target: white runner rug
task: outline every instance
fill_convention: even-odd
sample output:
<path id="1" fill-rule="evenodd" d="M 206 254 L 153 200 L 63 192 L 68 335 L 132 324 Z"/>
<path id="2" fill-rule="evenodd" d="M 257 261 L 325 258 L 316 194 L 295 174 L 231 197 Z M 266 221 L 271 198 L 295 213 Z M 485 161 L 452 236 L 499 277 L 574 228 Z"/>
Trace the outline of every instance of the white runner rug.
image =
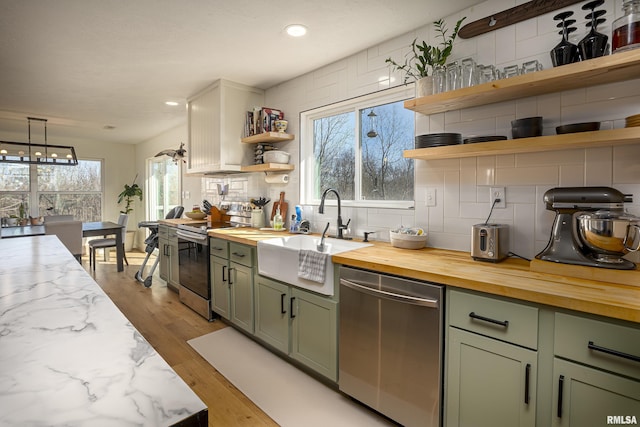
<path id="1" fill-rule="evenodd" d="M 280 358 L 231 327 L 226 328 L 188 341 L 190 345 L 236 387 L 281 426 L 290 427 L 328 427 L 389 426 L 393 424 L 377 414 L 335 391 Z"/>

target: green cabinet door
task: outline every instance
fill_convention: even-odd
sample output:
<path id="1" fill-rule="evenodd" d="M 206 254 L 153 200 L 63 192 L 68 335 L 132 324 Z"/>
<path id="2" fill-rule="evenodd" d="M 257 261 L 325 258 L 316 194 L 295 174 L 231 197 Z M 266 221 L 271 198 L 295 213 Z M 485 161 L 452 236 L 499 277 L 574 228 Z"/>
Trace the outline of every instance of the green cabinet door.
<path id="1" fill-rule="evenodd" d="M 231 322 L 246 331 L 252 334 L 254 333 L 254 311 L 253 274 L 253 269 L 237 263 L 231 262 L 229 269 L 229 277 L 228 277 L 230 293 L 231 313 Z"/>
<path id="2" fill-rule="evenodd" d="M 554 363 L 554 386 L 553 399 L 554 403 L 551 423 L 548 425 L 571 427 L 618 425 L 631 424 L 640 424 L 640 382 L 603 371 L 555 358 Z M 635 416 L 635 423 L 631 417 Z"/>
<path id="3" fill-rule="evenodd" d="M 337 315 L 338 305 L 335 301 L 292 287 L 291 292 L 291 306 L 293 311 L 291 315 L 291 357 L 332 380 L 337 381 Z"/>
<path id="4" fill-rule="evenodd" d="M 211 300 L 212 311 L 213 311 L 222 317 L 228 320 L 230 319 L 230 292 L 228 284 L 228 263 L 227 259 L 216 257 L 218 256 L 210 256 L 210 271 L 211 293 L 212 302 Z"/>
<path id="5" fill-rule="evenodd" d="M 179 251 L 178 238 L 175 229 L 170 229 L 168 233 L 168 246 L 169 262 L 168 275 L 167 282 L 170 288 L 172 287 L 176 292 L 179 287 Z"/>
<path id="6" fill-rule="evenodd" d="M 536 396 L 537 352 L 453 327 L 448 328 L 449 333 L 447 359 L 447 377 L 445 418 L 447 427 L 485 427 L 508 426 L 512 427 L 525 426 L 534 427 L 536 416 Z"/>
<path id="7" fill-rule="evenodd" d="M 159 274 L 160 278 L 168 282 L 169 274 L 169 266 L 170 262 L 169 253 L 169 246 L 168 239 L 165 233 L 165 237 L 159 236 L 158 243 L 158 249 L 159 251 L 158 256 L 160 257 L 159 264 Z"/>
<path id="8" fill-rule="evenodd" d="M 262 340 L 271 346 L 285 354 L 289 354 L 289 323 L 290 301 L 290 286 L 258 275 L 256 275 L 254 284 L 255 294 L 255 336 Z"/>

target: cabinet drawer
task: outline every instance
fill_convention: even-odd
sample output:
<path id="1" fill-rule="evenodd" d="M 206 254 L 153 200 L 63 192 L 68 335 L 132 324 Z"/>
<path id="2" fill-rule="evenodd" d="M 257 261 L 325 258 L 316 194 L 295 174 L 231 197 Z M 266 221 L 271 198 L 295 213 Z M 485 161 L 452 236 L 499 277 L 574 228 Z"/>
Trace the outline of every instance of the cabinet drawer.
<path id="1" fill-rule="evenodd" d="M 533 349 L 537 349 L 538 343 L 538 308 L 483 296 L 450 290 L 449 295 L 449 324 L 459 328 Z"/>
<path id="2" fill-rule="evenodd" d="M 229 242 L 229 261 L 237 263 L 249 267 L 253 267 L 254 249 L 249 246 L 240 244 L 233 242 Z"/>
<path id="3" fill-rule="evenodd" d="M 222 258 L 228 259 L 229 254 L 228 247 L 228 241 L 222 239 L 210 237 L 209 240 L 209 247 L 210 255 L 215 256 Z"/>
<path id="4" fill-rule="evenodd" d="M 623 326 L 618 324 L 561 313 L 555 313 L 555 332 L 554 341 L 555 355 L 561 357 L 607 370 L 640 379 L 640 327 Z"/>

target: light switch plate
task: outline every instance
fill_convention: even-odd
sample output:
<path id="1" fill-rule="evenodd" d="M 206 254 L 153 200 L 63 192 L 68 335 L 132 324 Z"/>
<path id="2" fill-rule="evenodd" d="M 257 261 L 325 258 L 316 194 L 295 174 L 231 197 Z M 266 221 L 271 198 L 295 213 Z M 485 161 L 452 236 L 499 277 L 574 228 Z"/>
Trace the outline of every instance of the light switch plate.
<path id="1" fill-rule="evenodd" d="M 430 187 L 425 190 L 425 206 L 430 207 L 435 207 L 437 204 L 437 197 L 436 199 L 437 193 L 436 188 L 434 188 Z"/>

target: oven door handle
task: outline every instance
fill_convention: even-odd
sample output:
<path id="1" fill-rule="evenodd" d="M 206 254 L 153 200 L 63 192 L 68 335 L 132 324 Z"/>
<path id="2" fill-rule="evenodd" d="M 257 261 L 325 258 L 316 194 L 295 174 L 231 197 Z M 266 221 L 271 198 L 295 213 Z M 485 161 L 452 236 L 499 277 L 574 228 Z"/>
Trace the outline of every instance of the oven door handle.
<path id="1" fill-rule="evenodd" d="M 373 296 L 390 300 L 433 308 L 438 308 L 439 302 L 437 299 L 433 299 L 416 297 L 394 293 L 376 289 L 361 285 L 343 278 L 340 278 L 340 284 L 353 289 Z"/>
<path id="2" fill-rule="evenodd" d="M 206 234 L 202 235 L 196 234 L 197 233 L 192 233 L 184 232 L 180 230 L 177 230 L 176 234 L 178 238 L 182 238 L 184 240 L 191 241 L 197 243 L 201 243 L 206 242 L 208 237 Z"/>

